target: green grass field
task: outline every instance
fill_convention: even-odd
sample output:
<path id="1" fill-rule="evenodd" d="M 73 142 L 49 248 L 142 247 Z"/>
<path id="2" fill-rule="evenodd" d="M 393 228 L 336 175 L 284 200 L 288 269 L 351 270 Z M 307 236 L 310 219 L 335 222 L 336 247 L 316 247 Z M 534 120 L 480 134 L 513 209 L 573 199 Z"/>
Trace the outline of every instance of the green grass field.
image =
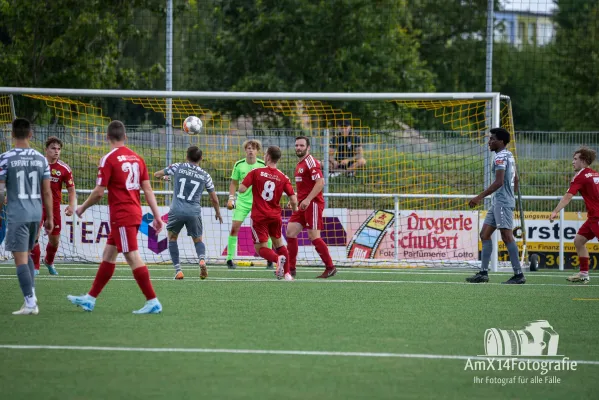
<path id="1" fill-rule="evenodd" d="M 321 269 L 299 268 L 296 282 L 275 281 L 271 272 L 260 268 L 239 268 L 233 272 L 220 267 L 209 268 L 209 279 L 200 282 L 196 268 L 187 267 L 185 281 L 174 281 L 170 266 L 151 266 L 154 287 L 165 309 L 161 315 L 133 316 L 130 311 L 142 307 L 144 300 L 128 268 L 119 267 L 90 314 L 68 303 L 65 296 L 88 291 L 97 266 L 59 265 L 60 277 L 49 277 L 44 269 L 36 282 L 40 308 L 39 316 L 11 316 L 23 302 L 12 264 L 0 265 L 0 388 L 3 399 L 180 399 L 184 398 L 233 399 L 482 399 L 524 398 L 529 399 L 596 399 L 599 386 L 595 377 L 599 372 L 598 315 L 599 301 L 574 299 L 599 299 L 599 278 L 586 286 L 566 284 L 567 273 L 542 271 L 528 274 L 528 284 L 521 286 L 500 285 L 510 274 L 492 274 L 489 285 L 467 285 L 462 282 L 472 271 L 343 269 L 331 280 L 313 280 Z M 484 354 L 483 336 L 487 328 L 522 329 L 530 321 L 546 319 L 559 335 L 558 354 L 580 361 L 575 371 L 551 371 L 544 375 L 539 371 L 474 371 L 466 369 L 467 357 Z M 489 383 L 488 379 L 517 377 L 515 383 Z M 559 378 L 560 383 L 545 383 L 545 376 Z M 543 383 L 530 383 L 538 375 Z"/>

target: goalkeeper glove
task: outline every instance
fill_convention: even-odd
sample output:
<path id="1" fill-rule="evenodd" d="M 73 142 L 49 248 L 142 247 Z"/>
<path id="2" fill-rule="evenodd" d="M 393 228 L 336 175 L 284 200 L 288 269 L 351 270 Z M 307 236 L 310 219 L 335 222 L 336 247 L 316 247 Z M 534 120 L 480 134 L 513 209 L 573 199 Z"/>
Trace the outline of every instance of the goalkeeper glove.
<path id="1" fill-rule="evenodd" d="M 227 204 L 227 209 L 230 210 L 234 209 L 235 207 L 235 196 L 233 195 L 229 195 L 229 198 Z"/>

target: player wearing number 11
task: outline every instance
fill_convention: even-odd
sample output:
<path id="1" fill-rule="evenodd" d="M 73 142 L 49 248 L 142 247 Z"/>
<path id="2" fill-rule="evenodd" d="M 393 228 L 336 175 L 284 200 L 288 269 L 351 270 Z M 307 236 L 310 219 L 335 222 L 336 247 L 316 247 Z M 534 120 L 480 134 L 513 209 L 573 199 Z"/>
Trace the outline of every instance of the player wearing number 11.
<path id="1" fill-rule="evenodd" d="M 5 249 L 12 252 L 16 267 L 16 273 L 25 301 L 20 310 L 13 312 L 14 315 L 37 315 L 39 311 L 34 286 L 34 264 L 30 254 L 36 239 L 42 215 L 42 199 L 47 211 L 47 218 L 44 225 L 47 233 L 51 232 L 53 228 L 52 207 L 52 195 L 50 185 L 50 171 L 46 158 L 35 150 L 30 148 L 29 142 L 32 136 L 31 126 L 28 120 L 20 118 L 13 120 L 12 133 L 15 147 L 0 156 L 0 204 L 4 203 L 6 193 L 8 197 L 6 209 L 6 217 L 7 229 Z"/>
<path id="2" fill-rule="evenodd" d="M 142 212 L 140 198 L 140 189 L 143 189 L 146 200 L 154 216 L 153 227 L 158 232 L 162 231 L 163 224 L 154 194 L 150 184 L 148 171 L 144 159 L 126 146 L 126 129 L 121 121 L 113 121 L 108 125 L 107 137 L 112 150 L 100 159 L 96 186 L 87 199 L 75 212 L 80 217 L 90 207 L 100 201 L 104 195 L 104 191 L 108 188 L 108 201 L 110 220 L 110 235 L 107 240 L 100 265 L 90 291 L 86 295 L 78 296 L 67 295 L 68 300 L 87 311 L 93 311 L 96 299 L 113 275 L 118 254 L 122 252 L 133 273 L 134 278 L 147 300 L 142 309 L 132 312 L 136 314 L 154 314 L 162 312 L 162 307 L 153 289 L 148 269 L 138 252 L 137 234 L 142 220 Z"/>

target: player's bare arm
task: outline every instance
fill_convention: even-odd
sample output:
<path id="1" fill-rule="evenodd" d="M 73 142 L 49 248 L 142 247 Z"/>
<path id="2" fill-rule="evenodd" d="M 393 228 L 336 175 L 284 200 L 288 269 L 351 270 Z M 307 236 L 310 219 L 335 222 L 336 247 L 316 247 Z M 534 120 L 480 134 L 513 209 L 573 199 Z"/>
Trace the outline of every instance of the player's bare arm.
<path id="1" fill-rule="evenodd" d="M 147 203 L 150 207 L 152 211 L 154 218 L 152 225 L 158 234 L 163 228 L 163 222 L 161 216 L 154 193 L 149 180 L 145 180 L 141 182 L 141 187 L 144 193 Z"/>
<path id="2" fill-rule="evenodd" d="M 307 208 L 312 201 L 323 189 L 325 185 L 325 183 L 324 178 L 320 178 L 316 180 L 313 188 L 306 198 L 299 204 L 299 209 L 303 211 L 303 210 L 308 209 Z"/>
<path id="3" fill-rule="evenodd" d="M 472 208 L 476 207 L 484 198 L 490 195 L 496 191 L 503 186 L 504 179 L 505 175 L 505 169 L 500 169 L 496 171 L 496 178 L 494 182 L 490 186 L 477 196 L 470 200 L 469 205 Z"/>
<path id="4" fill-rule="evenodd" d="M 68 204 L 65 210 L 65 215 L 68 216 L 72 216 L 76 207 L 77 199 L 76 191 L 74 186 L 72 186 L 67 188 L 68 196 Z"/>
<path id="5" fill-rule="evenodd" d="M 162 180 L 169 181 L 170 179 L 170 175 L 167 174 L 163 171 L 165 170 L 159 170 L 154 173 L 154 177 L 160 179 L 164 179 Z"/>
<path id="6" fill-rule="evenodd" d="M 103 198 L 106 188 L 107 187 L 97 185 L 92 191 L 82 205 L 77 208 L 76 213 L 78 217 L 81 217 L 86 210 L 97 203 Z"/>
<path id="7" fill-rule="evenodd" d="M 227 209 L 231 210 L 236 207 L 235 206 L 235 193 L 236 193 L 239 182 L 235 180 L 231 180 L 229 188 L 229 196 L 227 204 Z"/>
<path id="8" fill-rule="evenodd" d="M 559 214 L 560 211 L 567 206 L 572 199 L 574 195 L 570 193 L 566 193 L 562 198 L 556 207 L 553 211 L 550 216 L 550 222 L 552 222 L 556 219 Z"/>
<path id="9" fill-rule="evenodd" d="M 291 208 L 294 212 L 298 211 L 298 202 L 297 195 L 294 194 L 289 197 L 290 200 L 289 203 L 291 207 Z"/>
<path id="10" fill-rule="evenodd" d="M 241 184 L 240 184 L 238 189 L 239 193 L 243 193 L 247 191 L 248 190 L 248 186 L 247 188 L 243 183 Z"/>
<path id="11" fill-rule="evenodd" d="M 46 220 L 44 223 L 44 228 L 49 236 L 54 227 L 53 216 L 53 200 L 52 196 L 51 183 L 50 179 L 44 179 L 42 182 L 43 202 L 46 212 Z"/>
<path id="12" fill-rule="evenodd" d="M 220 211 L 220 207 L 218 197 L 215 191 L 209 193 L 210 200 L 215 210 L 215 219 L 219 221 L 222 225 L 223 221 L 222 216 L 221 217 Z"/>

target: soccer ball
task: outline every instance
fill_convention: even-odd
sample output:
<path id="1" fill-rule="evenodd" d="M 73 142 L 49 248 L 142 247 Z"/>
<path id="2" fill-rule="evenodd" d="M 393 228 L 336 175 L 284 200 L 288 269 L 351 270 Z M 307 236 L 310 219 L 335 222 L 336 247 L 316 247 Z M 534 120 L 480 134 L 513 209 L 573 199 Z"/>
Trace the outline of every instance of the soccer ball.
<path id="1" fill-rule="evenodd" d="M 183 125 L 183 130 L 187 133 L 191 135 L 195 135 L 200 133 L 202 129 L 203 125 L 201 119 L 195 116 L 189 116 L 184 120 Z"/>

